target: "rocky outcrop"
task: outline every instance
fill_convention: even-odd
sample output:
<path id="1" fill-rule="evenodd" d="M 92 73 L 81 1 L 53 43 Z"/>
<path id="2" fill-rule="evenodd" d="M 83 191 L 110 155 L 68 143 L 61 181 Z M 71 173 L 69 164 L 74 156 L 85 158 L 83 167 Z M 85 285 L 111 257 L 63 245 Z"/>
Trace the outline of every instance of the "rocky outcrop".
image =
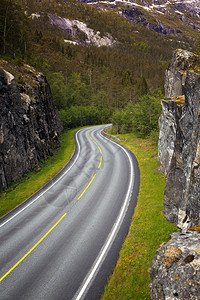
<path id="1" fill-rule="evenodd" d="M 155 18 L 153 21 L 149 22 L 144 13 L 142 13 L 139 9 L 135 8 L 130 8 L 129 6 L 129 9 L 125 9 L 121 11 L 120 10 L 120 15 L 127 19 L 128 20 L 130 24 L 134 25 L 141 24 L 146 28 L 150 30 L 154 31 L 160 34 L 166 35 L 167 34 L 174 34 L 181 33 L 181 31 L 175 28 L 169 26 L 165 26 L 162 22 Z"/>
<path id="2" fill-rule="evenodd" d="M 101 36 L 99 31 L 96 32 L 92 29 L 87 26 L 87 24 L 78 20 L 71 20 L 66 18 L 62 18 L 56 15 L 49 14 L 48 16 L 49 16 L 51 23 L 63 31 L 66 36 L 70 35 L 72 37 L 76 37 L 77 41 L 64 40 L 67 42 L 78 44 L 92 44 L 98 47 L 106 46 L 107 47 L 112 47 L 116 42 L 109 33 L 105 33 L 103 37 Z"/>
<path id="3" fill-rule="evenodd" d="M 161 300 L 168 299 L 172 300 L 179 299 L 199 299 L 200 291 L 200 286 L 199 282 L 200 278 L 200 240 L 199 242 L 200 234 L 198 231 L 194 232 L 189 231 L 181 234 L 177 233 L 172 234 L 171 239 L 168 243 L 164 244 L 157 252 L 149 270 L 152 281 L 152 285 L 150 283 L 151 299 L 156 300 Z"/>
<path id="4" fill-rule="evenodd" d="M 158 158 L 161 165 L 161 169 L 167 176 L 167 180 L 164 198 L 164 214 L 167 220 L 178 224 L 179 228 L 186 229 L 190 226 L 198 224 L 199 220 L 200 206 L 200 187 L 199 183 L 200 177 L 200 170 L 199 166 L 200 160 L 200 130 L 199 126 L 200 98 L 200 73 L 193 70 L 197 64 L 198 57 L 190 52 L 182 50 L 177 50 L 174 54 L 172 62 L 166 73 L 165 88 L 165 100 L 162 101 L 162 114 L 159 121 L 160 127 L 160 132 L 158 149 Z M 182 101 L 179 100 L 182 96 Z"/>
<path id="5" fill-rule="evenodd" d="M 170 241 L 161 246 L 156 254 L 149 270 L 152 282 L 150 285 L 151 295 L 151 299 L 199 299 L 200 291 L 200 201 L 200 72 L 198 71 L 199 57 L 190 52 L 182 50 L 177 50 L 173 56 L 172 62 L 166 72 L 165 85 L 165 98 L 162 102 L 162 114 L 159 121 L 160 129 L 158 152 L 158 156 L 160 163 L 160 168 L 167 178 L 164 196 L 164 215 L 168 221 L 176 223 L 182 232 L 172 234 Z"/>
<path id="6" fill-rule="evenodd" d="M 0 69 L 0 190 L 6 189 L 10 183 L 18 179 L 25 173 L 35 168 L 38 164 L 40 160 L 45 158 L 52 153 L 58 142 L 58 137 L 62 127 L 58 114 L 53 103 L 50 88 L 44 75 L 35 71 L 32 67 L 28 66 L 21 67 L 16 71 L 9 63 L 3 62 L 4 67 Z M 13 68 L 17 81 L 13 75 L 4 68 Z"/>

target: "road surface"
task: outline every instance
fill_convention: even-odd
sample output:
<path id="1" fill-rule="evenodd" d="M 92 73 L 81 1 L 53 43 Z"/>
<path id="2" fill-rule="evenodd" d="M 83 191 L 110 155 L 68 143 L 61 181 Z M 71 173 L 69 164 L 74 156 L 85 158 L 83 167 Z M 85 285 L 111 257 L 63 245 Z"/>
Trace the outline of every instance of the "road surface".
<path id="1" fill-rule="evenodd" d="M 76 150 L 70 162 L 54 179 L 35 195 L 7 215 L 0 219 L 0 300 L 26 300 L 39 299 L 43 300 L 82 299 L 100 299 L 109 275 L 112 271 L 130 224 L 136 203 L 139 186 L 139 171 L 137 162 L 133 154 L 118 144 L 109 140 L 100 133 L 105 126 L 98 126 L 79 130 L 75 135 L 76 143 Z"/>

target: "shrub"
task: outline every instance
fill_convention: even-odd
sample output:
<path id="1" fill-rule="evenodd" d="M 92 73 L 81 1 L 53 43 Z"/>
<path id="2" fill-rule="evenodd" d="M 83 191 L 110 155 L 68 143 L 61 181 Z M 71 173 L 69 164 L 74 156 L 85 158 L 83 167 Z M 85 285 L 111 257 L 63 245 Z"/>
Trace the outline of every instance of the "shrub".
<path id="1" fill-rule="evenodd" d="M 149 94 L 145 95 L 139 98 L 137 103 L 136 103 L 134 107 L 133 120 L 132 118 L 133 124 L 133 129 L 141 136 L 146 136 L 150 134 L 152 130 L 157 130 L 158 128 L 158 119 L 160 115 L 161 111 L 161 109 L 160 100 L 162 96 L 160 91 L 156 94 L 151 95 Z"/>
<path id="2" fill-rule="evenodd" d="M 113 126 L 115 126 L 117 134 L 124 133 L 128 133 L 134 131 L 140 136 L 144 137 L 150 135 L 152 131 L 152 135 L 154 140 L 158 139 L 158 119 L 160 115 L 161 111 L 160 99 L 163 97 L 160 91 L 156 93 L 152 94 L 147 94 L 139 98 L 137 103 L 133 104 L 132 102 L 128 103 L 124 110 L 119 110 L 114 112 L 112 118 L 112 122 Z"/>

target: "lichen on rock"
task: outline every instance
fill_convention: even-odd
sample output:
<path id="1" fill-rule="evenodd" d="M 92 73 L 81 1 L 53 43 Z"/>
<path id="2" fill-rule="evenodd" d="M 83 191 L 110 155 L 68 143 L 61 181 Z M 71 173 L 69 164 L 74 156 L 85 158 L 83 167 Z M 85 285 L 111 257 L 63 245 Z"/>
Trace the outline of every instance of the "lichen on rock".
<path id="1" fill-rule="evenodd" d="M 165 257 L 164 258 L 163 263 L 167 269 L 168 268 L 172 266 L 171 265 L 175 262 L 179 260 L 182 254 L 181 248 L 180 250 L 178 247 L 171 247 L 167 249 L 165 253 Z"/>
<path id="2" fill-rule="evenodd" d="M 199 299 L 200 291 L 200 233 L 189 231 L 185 233 L 175 233 L 171 235 L 171 240 L 163 245 L 157 252 L 151 264 L 149 271 L 151 278 L 152 282 L 150 285 L 151 299 L 155 300 L 166 299 Z"/>

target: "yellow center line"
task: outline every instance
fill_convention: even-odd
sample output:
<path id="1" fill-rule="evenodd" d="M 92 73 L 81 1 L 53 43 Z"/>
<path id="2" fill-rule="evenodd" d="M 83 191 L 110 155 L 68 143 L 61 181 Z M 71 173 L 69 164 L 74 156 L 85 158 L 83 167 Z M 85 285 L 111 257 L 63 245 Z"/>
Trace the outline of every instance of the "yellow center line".
<path id="1" fill-rule="evenodd" d="M 98 168 L 99 169 L 101 165 L 102 161 L 102 155 L 100 161 Z"/>
<path id="2" fill-rule="evenodd" d="M 0 282 L 12 272 L 27 256 L 43 241 L 49 234 L 60 222 L 66 215 L 66 212 L 57 222 L 40 240 L 20 259 L 7 273 L 0 278 Z M 77 200 L 79 200 L 83 195 L 86 191 L 94 179 L 96 175 L 97 174 L 95 174 L 85 189 L 82 193 Z M 93 142 L 97 145 L 100 152 L 102 154 L 102 151 L 101 149 L 97 144 L 92 138 L 89 133 L 91 132 L 89 131 L 88 135 Z M 101 156 L 100 162 L 98 168 L 98 169 L 100 168 L 102 161 L 102 155 Z"/>
<path id="3" fill-rule="evenodd" d="M 92 140 L 95 145 L 97 145 L 96 141 L 94 140 L 93 139 L 90 135 L 89 133 L 90 133 L 89 131 L 88 135 L 91 140 Z"/>
<path id="4" fill-rule="evenodd" d="M 96 175 L 97 174 L 95 174 L 85 189 L 82 193 L 77 200 L 79 200 L 83 195 L 86 191 L 94 179 Z"/>
<path id="5" fill-rule="evenodd" d="M 94 179 L 96 175 L 97 174 L 95 174 L 89 183 L 81 194 L 78 198 L 77 200 L 79 200 L 83 195 L 86 191 Z M 89 138 L 97 145 L 99 150 L 100 152 L 102 154 L 102 152 L 101 149 L 97 144 L 92 138 L 90 135 L 91 130 L 90 132 L 89 130 L 88 134 Z M 103 155 L 101 155 L 100 163 L 99 162 L 98 170 L 101 166 L 102 160 L 102 156 Z"/>
<path id="6" fill-rule="evenodd" d="M 89 138 L 93 141 L 95 145 L 97 145 L 100 152 L 102 155 L 102 150 L 101 149 L 98 145 L 95 140 L 94 141 L 90 135 L 91 130 L 90 132 L 89 130 L 88 134 Z M 102 158 L 101 159 L 102 161 Z"/>
<path id="7" fill-rule="evenodd" d="M 47 233 L 31 248 L 16 264 L 4 275 L 0 278 L 0 282 L 12 272 L 27 256 L 43 241 L 49 234 L 60 222 L 66 215 L 66 212 Z M 89 183 L 86 187 L 82 193 L 78 198 L 78 201 L 81 198 L 88 188 L 94 179 L 96 175 L 96 173 L 92 178 Z M 97 144 L 92 138 L 90 135 L 90 131 L 89 130 L 88 135 L 95 145 L 99 147 L 98 148 L 101 154 L 102 154 L 102 153 L 101 149 Z M 100 162 L 98 168 L 99 169 L 100 169 L 102 161 L 102 155 L 101 156 Z"/>
<path id="8" fill-rule="evenodd" d="M 60 222 L 66 215 L 66 212 L 57 222 L 41 239 L 23 256 L 7 273 L 5 275 L 0 278 L 0 282 L 12 272 L 26 257 L 41 243 L 49 234 Z"/>
<path id="9" fill-rule="evenodd" d="M 100 147 L 98 145 L 98 148 L 101 154 L 102 154 L 102 151 Z"/>

